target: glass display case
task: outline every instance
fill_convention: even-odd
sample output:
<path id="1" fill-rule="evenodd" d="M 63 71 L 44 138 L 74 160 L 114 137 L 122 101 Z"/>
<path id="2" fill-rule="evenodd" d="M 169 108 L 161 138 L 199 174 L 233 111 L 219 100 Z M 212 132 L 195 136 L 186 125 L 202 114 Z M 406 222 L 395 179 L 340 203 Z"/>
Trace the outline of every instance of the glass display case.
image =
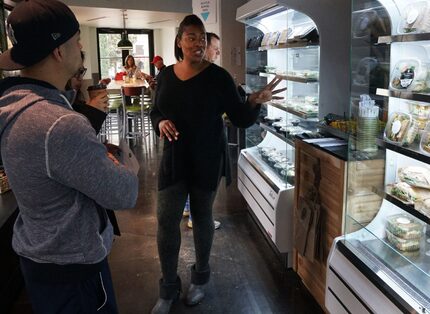
<path id="1" fill-rule="evenodd" d="M 384 1 L 354 0 L 352 8 L 351 87 L 351 117 L 356 131 L 349 139 L 348 180 L 344 235 L 333 244 L 329 259 L 329 268 L 327 272 L 326 305 L 329 312 L 347 309 L 349 313 L 430 313 L 430 202 L 430 157 L 427 150 L 430 106 L 430 1 L 408 1 L 396 0 Z"/>
<path id="2" fill-rule="evenodd" d="M 277 76 L 283 79 L 277 88 L 287 87 L 287 90 L 279 95 L 283 99 L 274 99 L 262 105 L 261 116 L 255 125 L 246 130 L 246 148 L 241 151 L 238 164 L 238 186 L 265 233 L 272 241 L 280 253 L 287 254 L 292 252 L 292 215 L 294 192 L 294 156 L 294 139 L 297 134 L 309 134 L 315 132 L 318 119 L 319 87 L 319 36 L 316 24 L 306 15 L 282 5 L 276 5 L 268 9 L 258 11 L 253 15 L 239 20 L 245 23 L 246 35 L 246 83 L 248 91 L 258 91 Z M 292 256 L 288 256 L 288 265 L 291 266 Z"/>

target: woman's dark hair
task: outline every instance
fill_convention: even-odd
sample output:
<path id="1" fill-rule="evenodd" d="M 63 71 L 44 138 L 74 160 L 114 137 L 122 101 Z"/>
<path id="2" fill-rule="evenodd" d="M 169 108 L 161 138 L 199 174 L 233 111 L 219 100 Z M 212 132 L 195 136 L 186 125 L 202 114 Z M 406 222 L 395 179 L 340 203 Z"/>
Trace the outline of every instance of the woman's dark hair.
<path id="1" fill-rule="evenodd" d="M 183 59 L 183 53 L 181 48 L 177 46 L 177 41 L 181 39 L 185 27 L 191 26 L 195 26 L 200 27 L 204 30 L 205 30 L 204 24 L 203 23 L 199 17 L 193 14 L 185 17 L 180 24 L 178 30 L 178 32 L 175 38 L 174 47 L 175 59 L 176 57 L 177 61 L 182 61 Z"/>
<path id="2" fill-rule="evenodd" d="M 133 60 L 133 66 L 136 66 L 135 59 L 133 56 L 133 55 L 130 54 L 129 56 L 128 54 L 124 61 L 125 63 L 124 67 L 126 68 L 124 69 L 129 69 L 130 66 L 128 65 L 128 61 L 131 57 Z"/>

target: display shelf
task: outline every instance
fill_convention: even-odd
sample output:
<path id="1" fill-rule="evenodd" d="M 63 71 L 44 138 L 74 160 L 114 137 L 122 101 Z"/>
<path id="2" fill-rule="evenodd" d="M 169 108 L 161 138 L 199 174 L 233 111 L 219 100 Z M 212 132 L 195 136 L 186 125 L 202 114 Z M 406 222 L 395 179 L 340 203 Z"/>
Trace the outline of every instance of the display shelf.
<path id="1" fill-rule="evenodd" d="M 384 36 L 379 37 L 378 40 L 377 44 L 389 44 L 397 42 L 408 42 L 425 41 L 430 40 L 430 33 L 416 33 L 414 34 L 404 34 L 400 35 Z"/>
<path id="2" fill-rule="evenodd" d="M 287 107 L 284 106 L 280 104 L 273 102 L 268 102 L 265 104 L 267 104 L 276 108 L 284 111 L 294 115 L 302 119 L 314 121 L 318 121 L 317 115 L 319 114 L 317 112 L 312 114 L 307 113 L 295 110 L 296 109 L 287 106 Z"/>
<path id="3" fill-rule="evenodd" d="M 272 188 L 274 190 L 278 192 L 281 189 L 290 188 L 294 187 L 280 177 L 277 172 L 262 159 L 259 155 L 255 147 L 243 151 L 244 156 L 252 166 L 258 173 Z"/>
<path id="4" fill-rule="evenodd" d="M 266 72 L 260 72 L 259 75 L 263 77 L 277 76 L 283 79 L 283 80 L 296 82 L 301 83 L 314 83 L 318 82 L 318 79 L 312 78 L 305 78 L 296 76 L 284 75 L 274 73 Z"/>
<path id="5" fill-rule="evenodd" d="M 405 91 L 396 91 L 387 89 L 377 88 L 376 93 L 376 95 L 388 97 L 393 97 L 402 99 L 413 100 L 417 101 L 430 102 L 430 94 L 426 94 L 416 93 Z"/>
<path id="6" fill-rule="evenodd" d="M 428 224 L 430 224 L 430 217 L 427 216 L 416 210 L 412 204 L 408 204 L 403 202 L 394 196 L 386 192 L 385 195 L 385 199 L 412 215 L 419 219 Z"/>
<path id="7" fill-rule="evenodd" d="M 392 269 L 388 264 L 374 254 L 374 245 L 378 245 L 377 249 L 384 253 L 390 254 L 393 258 L 399 256 L 396 252 L 384 242 L 380 240 L 370 240 L 365 242 L 357 240 L 342 240 L 335 243 L 340 252 L 358 269 L 365 275 L 366 279 L 372 282 L 375 287 L 384 292 L 384 295 L 388 298 L 404 313 L 414 313 L 414 309 L 408 303 L 403 300 L 388 282 L 402 283 L 402 289 L 407 289 L 416 298 L 421 298 L 419 291 L 415 291 L 401 276 L 396 269 Z"/>
<path id="8" fill-rule="evenodd" d="M 270 46 L 259 47 L 258 50 L 259 51 L 263 51 L 280 49 L 299 48 L 318 48 L 320 44 L 316 43 L 302 42 L 294 42 L 292 43 L 287 43 L 278 45 Z"/>
<path id="9" fill-rule="evenodd" d="M 293 146 L 294 148 L 295 144 L 294 141 L 288 138 L 280 133 L 276 131 L 276 129 L 263 123 L 261 123 L 259 124 L 261 128 L 271 133 L 280 139 L 284 141 L 291 146 Z"/>
<path id="10" fill-rule="evenodd" d="M 419 149 L 418 144 L 414 143 L 411 145 L 407 147 L 400 146 L 387 142 L 383 140 L 377 140 L 377 143 L 380 147 L 388 149 L 396 152 L 406 156 L 417 160 L 425 163 L 430 164 L 430 156 L 425 155 L 419 152 Z"/>

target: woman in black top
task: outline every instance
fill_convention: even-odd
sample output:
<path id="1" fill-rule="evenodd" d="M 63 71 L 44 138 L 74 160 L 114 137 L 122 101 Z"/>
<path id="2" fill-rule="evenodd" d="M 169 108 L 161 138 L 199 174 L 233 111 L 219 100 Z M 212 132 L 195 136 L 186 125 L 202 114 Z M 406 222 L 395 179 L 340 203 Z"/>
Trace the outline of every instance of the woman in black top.
<path id="1" fill-rule="evenodd" d="M 177 298 L 181 289 L 181 282 L 177 272 L 178 258 L 181 240 L 180 229 L 183 208 L 189 193 L 193 220 L 193 231 L 196 255 L 196 262 L 191 269 L 191 284 L 186 297 L 186 304 L 191 305 L 197 304 L 204 298 L 204 289 L 210 277 L 209 259 L 214 230 L 212 207 L 220 177 L 226 175 L 227 183 L 231 182 L 226 138 L 223 129 L 222 113 L 227 113 L 232 123 L 239 127 L 248 127 L 255 122 L 259 114 L 260 104 L 271 99 L 273 93 L 284 91 L 271 92 L 280 81 L 277 77 L 261 91 L 250 95 L 244 104 L 238 93 L 233 79 L 224 69 L 203 59 L 206 46 L 206 33 L 202 22 L 196 15 L 189 15 L 181 22 L 175 41 L 175 56 L 178 62 L 166 68 L 159 74 L 155 105 L 150 115 L 154 129 L 164 142 L 163 155 L 159 169 L 158 192 L 158 207 L 157 211 L 158 225 L 157 241 L 162 273 L 160 284 L 160 297 L 151 313 L 168 313 L 173 300 Z"/>

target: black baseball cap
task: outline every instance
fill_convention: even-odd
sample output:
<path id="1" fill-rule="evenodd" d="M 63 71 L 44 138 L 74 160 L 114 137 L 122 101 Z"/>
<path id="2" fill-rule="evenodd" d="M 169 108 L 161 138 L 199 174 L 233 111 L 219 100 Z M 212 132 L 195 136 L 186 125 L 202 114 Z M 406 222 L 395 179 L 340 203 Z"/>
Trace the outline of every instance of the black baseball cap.
<path id="1" fill-rule="evenodd" d="M 6 26 L 8 37 L 14 46 L 0 55 L 0 69 L 7 70 L 16 70 L 25 68 L 35 64 L 47 57 L 54 49 L 64 43 L 76 34 L 79 30 L 79 23 L 74 14 L 66 4 L 56 0 L 26 0 L 21 2 L 15 7 L 7 18 Z"/>

